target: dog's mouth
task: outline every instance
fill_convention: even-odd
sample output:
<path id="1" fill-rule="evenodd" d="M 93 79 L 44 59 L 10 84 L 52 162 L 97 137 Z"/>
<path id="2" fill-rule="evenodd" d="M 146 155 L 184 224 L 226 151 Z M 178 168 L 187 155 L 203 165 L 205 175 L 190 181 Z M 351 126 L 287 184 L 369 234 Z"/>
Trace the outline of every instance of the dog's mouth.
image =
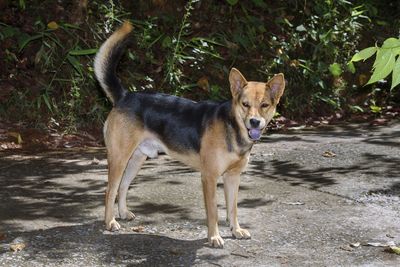
<path id="1" fill-rule="evenodd" d="M 255 128 L 252 128 L 248 129 L 248 134 L 251 140 L 256 141 L 260 139 L 261 138 L 262 130 L 263 129 Z"/>

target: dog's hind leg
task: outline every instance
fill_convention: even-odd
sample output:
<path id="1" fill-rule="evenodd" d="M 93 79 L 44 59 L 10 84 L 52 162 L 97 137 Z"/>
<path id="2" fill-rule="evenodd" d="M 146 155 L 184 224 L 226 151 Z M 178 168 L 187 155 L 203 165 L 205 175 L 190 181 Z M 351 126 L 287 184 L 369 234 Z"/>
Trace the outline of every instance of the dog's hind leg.
<path id="1" fill-rule="evenodd" d="M 124 174 L 121 182 L 119 186 L 118 197 L 118 206 L 120 218 L 123 219 L 131 220 L 135 218 L 134 214 L 128 210 L 126 202 L 127 193 L 129 188 L 129 186 L 139 171 L 141 167 L 147 158 L 147 155 L 143 154 L 140 149 L 137 148 L 132 155 L 128 163 Z"/>
<path id="2" fill-rule="evenodd" d="M 123 175 L 128 164 L 129 160 L 141 141 L 141 137 L 142 131 L 138 125 L 135 125 L 134 121 L 115 110 L 113 110 L 107 119 L 104 131 L 105 133 L 105 141 L 107 149 L 108 165 L 108 181 L 105 202 L 105 219 L 106 229 L 112 231 L 116 231 L 120 229 L 120 226 L 114 216 L 114 205 L 117 194 Z"/>

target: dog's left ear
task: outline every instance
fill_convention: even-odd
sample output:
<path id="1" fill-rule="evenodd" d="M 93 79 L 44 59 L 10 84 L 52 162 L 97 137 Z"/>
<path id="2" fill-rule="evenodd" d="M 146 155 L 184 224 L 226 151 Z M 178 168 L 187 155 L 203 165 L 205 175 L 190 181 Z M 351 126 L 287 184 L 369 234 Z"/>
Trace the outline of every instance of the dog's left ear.
<path id="1" fill-rule="evenodd" d="M 230 72 L 229 78 L 230 86 L 231 93 L 233 97 L 236 97 L 242 90 L 246 85 L 247 84 L 247 80 L 244 77 L 240 72 L 240 71 L 235 68 L 232 68 Z"/>
<path id="2" fill-rule="evenodd" d="M 285 81 L 283 73 L 278 73 L 280 74 L 277 74 L 271 79 L 267 82 L 267 88 L 269 87 L 271 91 L 271 98 L 275 101 L 273 102 L 279 103 L 279 100 L 283 94 L 285 87 Z"/>

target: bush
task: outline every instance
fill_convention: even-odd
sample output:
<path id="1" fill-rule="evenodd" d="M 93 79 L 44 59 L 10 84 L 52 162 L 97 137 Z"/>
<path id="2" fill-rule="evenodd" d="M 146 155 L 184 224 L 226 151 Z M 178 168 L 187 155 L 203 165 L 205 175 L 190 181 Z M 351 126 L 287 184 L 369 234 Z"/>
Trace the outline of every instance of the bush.
<path id="1" fill-rule="evenodd" d="M 14 120 L 33 121 L 37 123 L 57 122 L 64 129 L 72 129 L 86 125 L 103 123 L 110 105 L 94 79 L 92 66 L 95 51 L 112 31 L 125 19 L 130 19 L 135 27 L 133 41 L 120 65 L 119 74 L 124 83 L 131 91 L 148 89 L 185 96 L 196 100 L 205 99 L 223 99 L 229 97 L 228 72 L 233 67 L 239 68 L 249 80 L 267 81 L 276 72 L 283 72 L 289 83 L 280 108 L 286 117 L 296 118 L 327 113 L 346 108 L 348 93 L 354 86 L 351 72 L 355 70 L 353 65 L 348 63 L 359 45 L 363 35 L 370 37 L 364 26 L 370 22 L 367 16 L 376 18 L 379 13 L 375 7 L 382 2 L 367 1 L 362 5 L 356 5 L 344 0 L 291 1 L 239 0 L 213 1 L 209 0 L 171 1 L 133 1 L 123 0 L 118 1 L 89 1 L 87 16 L 80 24 L 75 22 L 70 1 L 20 1 L 21 5 L 12 0 L 4 10 L 0 27 L 1 50 L 0 55 L 5 59 L 0 65 L 5 70 L 0 73 L 1 78 L 0 87 L 12 89 L 0 94 L 1 105 L 0 116 Z"/>

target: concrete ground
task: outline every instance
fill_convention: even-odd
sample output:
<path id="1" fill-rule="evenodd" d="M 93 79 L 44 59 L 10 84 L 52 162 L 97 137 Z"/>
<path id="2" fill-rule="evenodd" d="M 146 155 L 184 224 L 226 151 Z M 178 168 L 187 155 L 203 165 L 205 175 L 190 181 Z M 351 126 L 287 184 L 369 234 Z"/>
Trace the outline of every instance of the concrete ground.
<path id="1" fill-rule="evenodd" d="M 226 242 L 223 249 L 211 249 L 206 242 L 205 216 L 199 174 L 166 156 L 148 161 L 130 188 L 128 204 L 137 217 L 134 221 L 122 222 L 123 229 L 117 233 L 104 232 L 103 219 L 104 208 L 103 204 L 107 173 L 104 149 L 71 150 L 30 154 L 0 154 L 0 266 L 250 266 L 400 266 L 400 255 L 387 252 L 384 247 L 367 246 L 371 242 L 400 244 L 400 122 L 395 122 L 388 126 L 373 128 L 361 125 L 338 126 L 315 129 L 292 130 L 284 133 L 271 133 L 255 146 L 247 171 L 242 175 L 239 199 L 239 220 L 252 234 L 252 240 L 233 240 L 225 223 L 225 208 L 222 183 L 218 184 L 219 201 L 220 231 Z M 357 242 L 360 246 L 350 247 Z"/>

